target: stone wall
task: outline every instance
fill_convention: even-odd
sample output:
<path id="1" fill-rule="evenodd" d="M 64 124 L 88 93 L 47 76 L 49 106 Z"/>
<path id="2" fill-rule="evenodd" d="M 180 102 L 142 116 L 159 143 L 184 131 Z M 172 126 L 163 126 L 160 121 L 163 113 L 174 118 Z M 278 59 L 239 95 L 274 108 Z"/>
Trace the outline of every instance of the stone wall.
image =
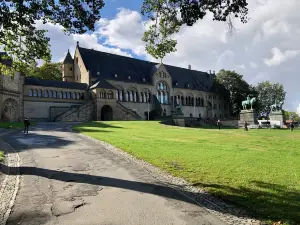
<path id="1" fill-rule="evenodd" d="M 8 76 L 0 75 L 0 122 L 1 120 L 10 121 L 19 121 L 23 119 L 23 86 L 24 78 L 19 73 L 15 73 L 14 76 Z"/>
<path id="2" fill-rule="evenodd" d="M 89 72 L 86 68 L 83 62 L 81 55 L 80 56 L 79 51 L 77 47 L 76 49 L 74 59 L 74 74 L 75 82 L 90 84 L 89 73 Z"/>
<path id="3" fill-rule="evenodd" d="M 42 99 L 38 98 L 37 98 L 35 102 L 33 99 L 29 100 L 28 101 L 28 97 L 24 102 L 24 117 L 26 117 L 33 121 L 51 121 L 51 117 L 50 108 L 53 107 L 66 107 L 70 108 L 72 106 L 77 105 L 81 105 L 83 104 L 82 100 L 81 102 L 60 102 L 46 101 Z"/>
<path id="4" fill-rule="evenodd" d="M 55 121 L 66 122 L 82 122 L 89 121 L 93 120 L 95 105 L 94 106 L 94 101 L 90 101 L 78 107 L 74 107 L 66 112 L 57 117 Z"/>
<path id="5" fill-rule="evenodd" d="M 239 127 L 239 121 L 237 120 L 221 120 L 221 122 L 222 126 L 235 127 Z"/>

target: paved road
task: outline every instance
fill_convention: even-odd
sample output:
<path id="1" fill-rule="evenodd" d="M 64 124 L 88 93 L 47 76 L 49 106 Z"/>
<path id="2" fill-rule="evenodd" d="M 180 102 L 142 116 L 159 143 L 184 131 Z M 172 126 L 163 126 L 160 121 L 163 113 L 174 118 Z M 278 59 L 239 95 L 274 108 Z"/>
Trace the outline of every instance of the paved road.
<path id="1" fill-rule="evenodd" d="M 3 139 L 9 143 L 19 152 L 21 159 L 21 166 L 20 171 L 22 175 L 21 184 L 15 204 L 7 224 L 50 225 L 56 224 L 63 225 L 105 225 L 148 225 L 152 224 L 165 225 L 174 224 L 178 225 L 185 224 L 223 224 L 220 220 L 171 189 L 162 185 L 144 170 L 107 150 L 102 146 L 79 135 L 67 131 L 66 124 L 39 124 L 26 136 L 22 132 L 11 134 Z"/>

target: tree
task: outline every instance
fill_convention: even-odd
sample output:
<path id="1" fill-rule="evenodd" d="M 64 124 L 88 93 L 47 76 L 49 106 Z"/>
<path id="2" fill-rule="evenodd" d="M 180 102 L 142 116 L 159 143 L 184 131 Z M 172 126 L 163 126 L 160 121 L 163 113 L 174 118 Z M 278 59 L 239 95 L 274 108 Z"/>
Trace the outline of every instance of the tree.
<path id="1" fill-rule="evenodd" d="M 75 0 L 77 1 L 69 0 L 3 0 L 0 5 L 0 45 L 8 55 L 7 57 L 13 61 L 13 65 L 10 70 L 24 71 L 29 65 L 34 63 L 36 59 L 41 59 L 47 62 L 51 60 L 51 54 L 49 48 L 49 38 L 45 37 L 46 30 L 38 30 L 35 26 L 35 22 L 41 20 L 44 24 L 50 22 L 56 24 L 60 24 L 63 28 L 65 33 L 69 34 L 73 33 L 82 34 L 89 30 L 94 31 L 95 22 L 101 18 L 100 14 L 100 10 L 104 5 L 103 0 Z M 0 63 L 1 67 L 6 67 L 6 65 Z"/>
<path id="2" fill-rule="evenodd" d="M 243 77 L 244 76 L 239 74 L 234 71 L 226 70 L 223 69 L 219 71 L 219 72 L 216 76 L 216 80 L 217 84 L 224 87 L 228 93 L 229 95 L 229 100 L 233 116 L 234 115 L 238 115 L 240 111 L 241 107 L 241 102 L 247 98 L 247 94 L 253 97 L 257 95 L 253 87 L 248 84 L 243 78 Z"/>
<path id="3" fill-rule="evenodd" d="M 259 110 L 262 112 L 269 112 L 270 110 L 270 106 L 275 103 L 275 100 L 277 100 L 277 104 L 278 103 L 285 100 L 285 97 L 286 93 L 282 84 L 276 83 L 273 84 L 269 81 L 264 81 L 259 83 L 258 83 L 256 87 L 255 88 L 258 94 L 259 102 L 260 102 L 259 106 Z"/>
<path id="4" fill-rule="evenodd" d="M 52 63 L 46 62 L 40 67 L 38 67 L 37 64 L 33 65 L 32 65 L 26 70 L 25 75 L 25 76 L 34 78 L 34 77 L 42 79 L 51 80 L 62 80 L 62 70 L 61 72 L 62 64 L 60 63 Z"/>
<path id="5" fill-rule="evenodd" d="M 300 122 L 300 118 L 299 114 L 298 114 L 295 112 L 284 111 L 284 113 L 286 120 L 288 120 L 292 119 L 297 122 Z"/>
<path id="6" fill-rule="evenodd" d="M 202 19 L 210 12 L 213 14 L 213 20 L 220 21 L 227 21 L 229 26 L 229 30 L 233 32 L 234 28 L 232 24 L 231 15 L 241 20 L 245 24 L 248 20 L 247 16 L 248 12 L 248 5 L 247 0 L 236 0 L 232 1 L 226 0 L 171 0 L 144 0 L 142 8 L 142 14 L 147 15 L 151 22 L 148 29 L 144 34 L 143 41 L 146 41 L 146 51 L 156 59 L 163 59 L 165 55 L 176 51 L 176 40 L 171 39 L 173 35 L 179 32 L 181 26 L 185 25 L 189 26 L 193 26 L 197 20 Z"/>

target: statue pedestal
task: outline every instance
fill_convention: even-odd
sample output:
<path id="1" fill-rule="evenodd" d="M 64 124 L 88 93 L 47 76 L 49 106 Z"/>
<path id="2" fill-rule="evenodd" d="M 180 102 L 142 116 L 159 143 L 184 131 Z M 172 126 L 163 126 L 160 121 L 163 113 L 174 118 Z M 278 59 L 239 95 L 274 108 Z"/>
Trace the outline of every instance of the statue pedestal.
<path id="1" fill-rule="evenodd" d="M 282 110 L 279 111 L 271 112 L 269 116 L 270 123 L 272 127 L 277 126 L 282 128 L 284 124 L 285 118 L 284 114 Z"/>
<path id="2" fill-rule="evenodd" d="M 275 112 L 271 112 L 269 116 L 270 120 L 279 121 L 283 122 L 284 120 L 285 122 L 284 113 L 281 111 L 277 111 Z"/>
<path id="3" fill-rule="evenodd" d="M 172 116 L 174 123 L 176 126 L 185 127 L 185 125 L 184 114 L 182 113 L 173 113 Z"/>
<path id="4" fill-rule="evenodd" d="M 244 126 L 245 120 L 248 124 L 249 125 L 255 125 L 259 124 L 257 119 L 257 115 L 258 115 L 256 111 L 254 110 L 241 110 L 240 115 L 239 126 Z"/>

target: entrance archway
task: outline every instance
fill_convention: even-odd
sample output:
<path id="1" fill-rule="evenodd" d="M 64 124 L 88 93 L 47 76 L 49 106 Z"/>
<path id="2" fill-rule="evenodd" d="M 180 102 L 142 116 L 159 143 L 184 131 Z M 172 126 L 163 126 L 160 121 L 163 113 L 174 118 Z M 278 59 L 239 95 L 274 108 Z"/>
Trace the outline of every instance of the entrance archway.
<path id="1" fill-rule="evenodd" d="M 112 107 L 108 105 L 104 105 L 101 110 L 101 120 L 104 121 L 108 121 L 113 120 L 113 112 Z"/>
<path id="2" fill-rule="evenodd" d="M 2 116 L 4 121 L 17 121 L 18 119 L 18 104 L 16 100 L 11 98 L 7 98 L 3 103 L 3 112 Z"/>

